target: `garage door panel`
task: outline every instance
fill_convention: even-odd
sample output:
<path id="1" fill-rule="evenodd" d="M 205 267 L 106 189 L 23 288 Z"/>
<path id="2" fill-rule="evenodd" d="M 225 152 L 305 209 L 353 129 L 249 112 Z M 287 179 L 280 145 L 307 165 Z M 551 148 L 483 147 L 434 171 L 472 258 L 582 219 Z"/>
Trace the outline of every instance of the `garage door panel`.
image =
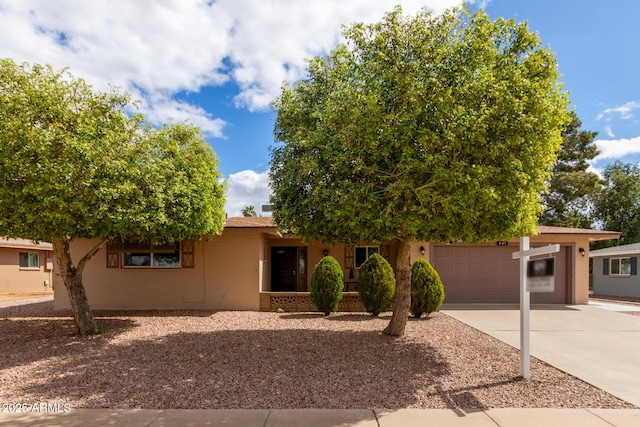
<path id="1" fill-rule="evenodd" d="M 465 300 L 465 293 L 463 292 L 454 291 L 448 292 L 445 289 L 445 295 L 446 293 L 445 300 L 447 302 L 464 302 Z"/>
<path id="2" fill-rule="evenodd" d="M 519 300 L 519 292 L 504 292 L 504 291 L 499 293 L 498 300 L 500 302 L 507 303 Z"/>
<path id="3" fill-rule="evenodd" d="M 487 302 L 515 303 L 519 302 L 519 261 L 512 259 L 512 253 L 518 250 L 516 246 L 499 247 L 494 245 L 490 246 L 475 245 L 463 246 L 443 245 L 434 247 L 434 255 L 433 264 L 440 275 L 445 288 L 445 303 L 462 302 L 476 303 Z M 543 303 L 565 303 L 566 273 L 566 247 L 556 256 L 556 290 L 552 293 L 531 293 L 532 302 Z"/>
<path id="4" fill-rule="evenodd" d="M 472 303 L 477 302 L 483 302 L 483 296 L 482 292 L 466 292 L 465 295 L 465 299 L 466 297 L 467 301 Z"/>

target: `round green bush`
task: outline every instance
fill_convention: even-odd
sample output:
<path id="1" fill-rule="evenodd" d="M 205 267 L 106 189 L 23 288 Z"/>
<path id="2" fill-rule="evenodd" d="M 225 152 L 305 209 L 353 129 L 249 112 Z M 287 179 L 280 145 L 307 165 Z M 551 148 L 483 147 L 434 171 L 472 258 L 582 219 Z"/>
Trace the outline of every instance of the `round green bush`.
<path id="1" fill-rule="evenodd" d="M 414 317 L 419 318 L 425 313 L 428 315 L 438 310 L 443 302 L 445 297 L 444 288 L 443 284 L 437 272 L 428 262 L 423 259 L 417 259 L 412 266 L 411 277 L 411 308 L 410 310 Z"/>
<path id="2" fill-rule="evenodd" d="M 379 254 L 372 254 L 361 267 L 359 271 L 358 284 L 358 289 L 360 300 L 363 304 L 367 312 L 375 316 L 382 312 L 388 311 L 391 305 L 395 292 L 396 283 L 393 270 L 389 263 Z"/>
<path id="3" fill-rule="evenodd" d="M 338 311 L 338 305 L 342 297 L 342 293 L 344 285 L 342 268 L 336 259 L 330 256 L 324 256 L 316 266 L 311 279 L 311 300 L 316 304 L 317 308 L 327 316 L 332 312 Z"/>

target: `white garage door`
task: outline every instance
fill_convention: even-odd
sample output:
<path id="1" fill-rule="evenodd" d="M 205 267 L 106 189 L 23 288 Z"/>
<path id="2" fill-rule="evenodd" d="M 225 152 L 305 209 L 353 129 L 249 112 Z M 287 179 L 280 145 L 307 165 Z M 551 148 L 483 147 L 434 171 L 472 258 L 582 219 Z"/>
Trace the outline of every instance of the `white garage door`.
<path id="1" fill-rule="evenodd" d="M 520 249 L 514 244 L 504 247 L 493 245 L 453 245 L 434 245 L 433 265 L 440 275 L 445 289 L 445 303 L 519 303 L 519 261 L 512 259 L 512 253 Z M 561 248 L 561 252 L 556 254 L 556 264 L 555 293 L 531 293 L 531 301 L 535 303 L 565 303 L 566 299 L 565 248 Z"/>

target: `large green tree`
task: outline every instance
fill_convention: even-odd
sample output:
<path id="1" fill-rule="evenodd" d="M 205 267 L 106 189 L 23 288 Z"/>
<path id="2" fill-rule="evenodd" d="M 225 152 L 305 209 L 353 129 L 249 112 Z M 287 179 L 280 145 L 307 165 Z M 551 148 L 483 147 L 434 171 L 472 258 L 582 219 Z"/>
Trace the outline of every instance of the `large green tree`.
<path id="1" fill-rule="evenodd" d="M 546 225 L 586 228 L 592 228 L 592 223 L 590 216 L 591 200 L 600 188 L 600 180 L 597 174 L 587 171 L 589 165 L 588 161 L 594 159 L 599 152 L 594 142 L 597 132 L 581 130 L 581 122 L 575 113 L 571 111 L 570 120 L 563 130 L 563 141 L 558 155 L 558 159 L 552 168 L 549 189 L 543 196 L 545 209 L 540 218 L 540 223 Z"/>
<path id="2" fill-rule="evenodd" d="M 131 104 L 128 95 L 119 91 L 105 93 L 93 90 L 87 83 L 65 71 L 55 71 L 49 66 L 17 64 L 8 59 L 1 59 L 0 67 L 0 235 L 51 241 L 58 268 L 67 290 L 79 334 L 94 334 L 98 329 L 83 287 L 82 274 L 86 264 L 108 240 L 117 237 L 141 242 L 156 243 L 195 239 L 221 232 L 224 219 L 224 190 L 217 167 L 217 159 L 197 128 L 186 124 L 175 124 L 154 128 L 144 125 L 140 115 L 126 113 Z M 77 261 L 71 258 L 70 245 L 75 238 L 96 239 L 97 244 Z"/>
<path id="3" fill-rule="evenodd" d="M 594 245 L 594 248 L 606 247 L 616 244 L 620 245 L 640 242 L 640 165 L 616 161 L 606 167 L 603 173 L 603 187 L 594 197 L 594 218 L 606 230 L 618 231 L 622 233 L 619 240 L 604 242 L 599 245 Z"/>
<path id="4" fill-rule="evenodd" d="M 451 10 L 437 17 L 423 11 L 412 17 L 404 17 L 398 7 L 374 25 L 355 24 L 343 31 L 347 43 L 338 45 L 328 56 L 309 59 L 308 78 L 285 86 L 274 104 L 277 114 L 274 133 L 277 143 L 272 149 L 270 176 L 273 193 L 274 219 L 282 228 L 306 238 L 328 242 L 378 242 L 396 240 L 398 251 L 395 269 L 398 282 L 393 316 L 384 333 L 395 336 L 403 335 L 410 305 L 410 249 L 412 241 L 473 242 L 533 234 L 541 208 L 540 197 L 562 139 L 561 133 L 567 114 L 568 99 L 559 82 L 555 56 L 524 23 L 499 19 L 492 22 L 483 10 L 472 15 L 467 9 Z"/>

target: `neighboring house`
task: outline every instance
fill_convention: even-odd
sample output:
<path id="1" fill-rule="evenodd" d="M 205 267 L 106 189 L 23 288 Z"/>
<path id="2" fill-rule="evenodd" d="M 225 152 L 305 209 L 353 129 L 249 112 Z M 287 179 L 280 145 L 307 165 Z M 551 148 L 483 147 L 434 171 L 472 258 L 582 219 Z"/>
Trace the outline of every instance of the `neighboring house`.
<path id="1" fill-rule="evenodd" d="M 300 238 L 279 231 L 270 217 L 241 217 L 227 219 L 223 233 L 208 241 L 188 241 L 159 247 L 112 241 L 85 265 L 83 280 L 90 304 L 95 309 L 203 309 L 226 310 L 272 310 L 280 307 L 292 311 L 313 309 L 308 292 L 314 267 L 326 253 L 336 258 L 343 268 L 346 293 L 342 307 L 345 311 L 358 309 L 356 287 L 359 268 L 372 253 L 378 252 L 394 266 L 397 250 L 396 244 L 325 245 L 319 242 L 303 243 Z M 512 259 L 511 253 L 519 250 L 519 238 L 506 242 L 491 242 L 475 245 L 417 242 L 412 245 L 411 259 L 423 258 L 431 262 L 439 272 L 445 286 L 446 302 L 481 303 L 513 303 L 519 300 L 519 262 Z M 583 304 L 588 302 L 588 250 L 590 241 L 618 238 L 620 233 L 552 227 L 539 227 L 539 235 L 531 237 L 531 247 L 559 243 L 562 249 L 556 256 L 556 292 L 532 295 L 532 302 Z M 69 303 L 60 278 L 56 276 L 55 309 L 69 308 Z M 96 243 L 88 240 L 74 240 L 71 249 L 76 260 Z"/>
<path id="2" fill-rule="evenodd" d="M 626 297 L 640 297 L 640 276 L 638 276 L 638 258 L 640 255 L 640 243 L 626 245 L 613 247 L 592 251 L 589 256 L 593 261 L 592 272 L 592 284 L 594 294 L 599 295 L 621 296 Z"/>
<path id="3" fill-rule="evenodd" d="M 23 239 L 16 239 L 0 238 L 0 294 L 7 294 L 52 292 L 53 280 L 53 255 L 51 243 L 43 242 L 35 242 Z"/>

